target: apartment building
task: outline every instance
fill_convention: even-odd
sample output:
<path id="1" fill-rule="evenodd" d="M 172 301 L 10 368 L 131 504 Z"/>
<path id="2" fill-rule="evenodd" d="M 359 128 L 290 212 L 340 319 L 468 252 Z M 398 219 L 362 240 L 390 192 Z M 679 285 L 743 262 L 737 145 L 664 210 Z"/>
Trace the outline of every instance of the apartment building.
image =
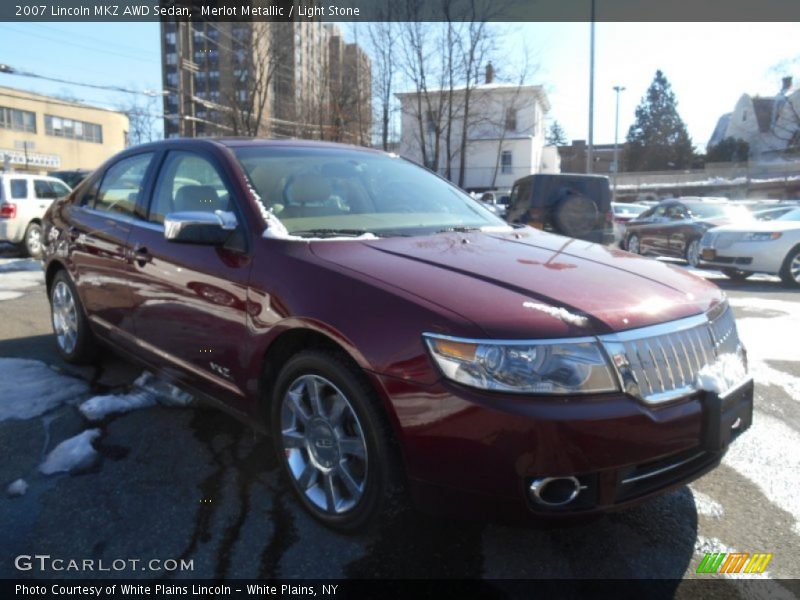
<path id="1" fill-rule="evenodd" d="M 233 135 L 325 139 L 368 144 L 371 122 L 370 61 L 361 48 L 343 41 L 337 27 L 312 20 L 297 22 L 194 22 L 161 22 L 164 97 L 165 136 L 200 136 Z M 341 106 L 344 95 L 348 98 L 346 110 Z"/>
<path id="2" fill-rule="evenodd" d="M 9 87 L 0 87 L 0 169 L 35 172 L 84 168 L 93 169 L 126 146 L 129 127 L 128 117 L 123 113 Z"/>

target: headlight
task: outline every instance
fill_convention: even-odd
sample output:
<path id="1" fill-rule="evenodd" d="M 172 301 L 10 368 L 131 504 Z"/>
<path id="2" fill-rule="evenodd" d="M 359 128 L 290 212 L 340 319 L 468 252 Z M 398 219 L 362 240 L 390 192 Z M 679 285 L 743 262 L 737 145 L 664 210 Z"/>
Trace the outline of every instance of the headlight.
<path id="1" fill-rule="evenodd" d="M 602 350 L 596 341 L 584 338 L 576 340 L 502 341 L 469 340 L 424 333 L 424 338 L 432 357 L 447 378 L 465 385 L 488 390 L 532 394 L 585 394 L 617 391 L 619 387 Z"/>
<path id="2" fill-rule="evenodd" d="M 760 242 L 776 240 L 780 238 L 782 234 L 779 232 L 750 232 L 752 233 L 747 233 L 743 236 L 742 241 Z"/>

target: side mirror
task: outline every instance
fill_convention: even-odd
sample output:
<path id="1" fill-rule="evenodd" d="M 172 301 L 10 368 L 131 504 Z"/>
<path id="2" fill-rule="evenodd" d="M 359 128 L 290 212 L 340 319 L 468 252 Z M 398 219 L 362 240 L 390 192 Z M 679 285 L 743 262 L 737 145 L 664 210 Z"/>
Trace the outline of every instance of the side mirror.
<path id="1" fill-rule="evenodd" d="M 235 215 L 231 212 L 217 210 L 213 213 L 207 212 L 185 212 L 171 213 L 166 216 L 164 222 L 164 235 L 167 240 L 172 242 L 211 245 L 220 245 L 224 244 L 238 225 Z"/>

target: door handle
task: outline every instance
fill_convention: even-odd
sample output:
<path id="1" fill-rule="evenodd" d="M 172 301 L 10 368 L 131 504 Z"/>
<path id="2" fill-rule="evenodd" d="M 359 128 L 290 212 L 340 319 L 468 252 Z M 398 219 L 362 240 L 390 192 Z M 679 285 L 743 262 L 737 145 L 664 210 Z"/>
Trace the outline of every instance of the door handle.
<path id="1" fill-rule="evenodd" d="M 133 260 L 141 267 L 145 267 L 147 263 L 152 262 L 152 256 L 149 252 L 147 248 L 143 246 L 136 245 L 133 249 L 132 254 Z"/>

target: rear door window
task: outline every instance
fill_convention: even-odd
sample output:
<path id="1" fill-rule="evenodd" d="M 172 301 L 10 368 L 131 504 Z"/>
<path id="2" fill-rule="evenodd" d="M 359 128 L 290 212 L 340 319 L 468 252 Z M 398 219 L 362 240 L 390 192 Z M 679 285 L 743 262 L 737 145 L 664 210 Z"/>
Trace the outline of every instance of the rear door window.
<path id="1" fill-rule="evenodd" d="M 123 159 L 111 166 L 104 175 L 96 194 L 93 208 L 97 210 L 117 213 L 134 217 L 137 201 L 142 192 L 148 170 L 155 153 L 143 153 Z"/>
<path id="2" fill-rule="evenodd" d="M 24 179 L 10 179 L 10 193 L 11 199 L 24 199 L 28 197 L 28 180 Z"/>
<path id="3" fill-rule="evenodd" d="M 57 194 L 50 181 L 46 180 L 36 179 L 34 182 L 34 191 L 37 199 L 54 199 L 58 197 Z"/>

